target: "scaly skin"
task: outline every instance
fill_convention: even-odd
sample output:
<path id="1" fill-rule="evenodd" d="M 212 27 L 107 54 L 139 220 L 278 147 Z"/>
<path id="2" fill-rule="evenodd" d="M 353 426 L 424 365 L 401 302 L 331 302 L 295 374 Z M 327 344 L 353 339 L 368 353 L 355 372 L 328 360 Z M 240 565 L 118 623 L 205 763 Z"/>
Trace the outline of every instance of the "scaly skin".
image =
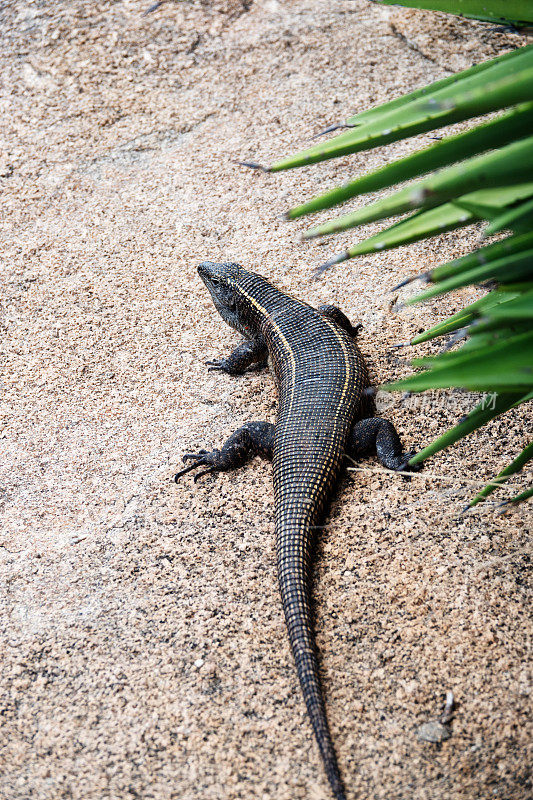
<path id="1" fill-rule="evenodd" d="M 378 418 L 360 419 L 367 403 L 363 391 L 368 383 L 366 367 L 354 339 L 356 331 L 340 310 L 327 305 L 318 310 L 283 293 L 263 278 L 234 264 L 213 264 L 207 261 L 198 268 L 223 318 L 245 336 L 245 341 L 225 360 L 208 362 L 211 368 L 237 375 L 270 356 L 279 387 L 279 414 L 275 426 L 263 422 L 249 423 L 234 433 L 220 450 L 184 455 L 194 462 L 181 471 L 176 478 L 200 466 L 207 467 L 194 478 L 206 473 L 231 469 L 241 465 L 254 453 L 273 458 L 273 471 L 278 578 L 289 638 L 304 698 L 330 785 L 336 800 L 346 800 L 326 716 L 311 618 L 310 580 L 313 549 L 313 530 L 326 508 L 326 504 L 341 471 L 345 453 L 358 455 L 375 447 L 382 462 L 391 469 L 406 469 L 409 456 L 402 453 L 401 443 L 391 423 Z"/>

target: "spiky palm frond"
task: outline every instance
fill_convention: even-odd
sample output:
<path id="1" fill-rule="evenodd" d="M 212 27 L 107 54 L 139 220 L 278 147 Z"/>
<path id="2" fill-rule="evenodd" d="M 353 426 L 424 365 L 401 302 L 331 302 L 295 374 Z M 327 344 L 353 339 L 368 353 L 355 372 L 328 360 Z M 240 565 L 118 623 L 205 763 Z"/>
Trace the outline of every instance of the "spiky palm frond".
<path id="1" fill-rule="evenodd" d="M 463 343 L 457 351 L 448 349 L 435 357 L 412 361 L 421 371 L 383 388 L 422 391 L 432 388 L 458 387 L 487 394 L 484 400 L 465 419 L 411 459 L 415 465 L 490 421 L 495 417 L 533 398 L 533 59 L 533 45 L 506 54 L 349 118 L 341 135 L 276 162 L 266 169 L 274 173 L 377 147 L 447 125 L 497 111 L 505 113 L 464 132 L 443 138 L 436 144 L 331 189 L 295 207 L 286 214 L 291 219 L 335 207 L 355 197 L 428 175 L 386 197 L 308 230 L 306 238 L 329 235 L 378 220 L 408 214 L 389 227 L 328 260 L 319 271 L 356 256 L 401 246 L 482 220 L 487 220 L 486 236 L 506 229 L 508 237 L 419 276 L 432 287 L 407 302 L 419 302 L 465 286 L 487 285 L 489 294 L 412 340 L 413 345 L 450 333 Z M 489 495 L 501 480 L 521 468 L 533 455 L 533 446 L 528 446 L 495 480 L 475 496 L 472 506 Z M 455 0 L 465 14 L 476 6 L 475 0 Z M 509 502 L 517 503 L 532 495 L 528 489 Z M 483 8 L 495 8 L 503 3 L 482 1 Z M 509 16 L 514 14 L 512 1 L 504 3 Z M 434 7 L 453 4 L 439 0 Z"/>

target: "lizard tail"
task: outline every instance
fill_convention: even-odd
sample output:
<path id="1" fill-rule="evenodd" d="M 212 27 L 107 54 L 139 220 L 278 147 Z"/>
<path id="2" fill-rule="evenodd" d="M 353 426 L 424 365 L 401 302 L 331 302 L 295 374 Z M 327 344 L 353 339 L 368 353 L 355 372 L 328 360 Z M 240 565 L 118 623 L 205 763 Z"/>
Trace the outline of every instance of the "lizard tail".
<path id="1" fill-rule="evenodd" d="M 346 800 L 345 793 L 327 720 L 318 666 L 317 655 L 312 623 L 310 581 L 312 546 L 312 537 L 309 520 L 303 515 L 294 515 L 299 518 L 289 521 L 286 516 L 277 529 L 277 555 L 278 577 L 282 601 L 289 638 L 302 691 L 309 716 L 321 755 L 327 777 L 336 800 Z"/>

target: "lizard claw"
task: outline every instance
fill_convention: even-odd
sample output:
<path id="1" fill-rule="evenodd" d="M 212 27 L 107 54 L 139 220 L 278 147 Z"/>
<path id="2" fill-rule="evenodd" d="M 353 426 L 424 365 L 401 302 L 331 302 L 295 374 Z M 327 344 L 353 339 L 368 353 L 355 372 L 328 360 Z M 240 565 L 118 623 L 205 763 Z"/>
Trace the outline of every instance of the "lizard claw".
<path id="1" fill-rule="evenodd" d="M 214 473 L 216 474 L 219 470 L 215 467 L 209 467 L 211 468 L 202 471 L 196 474 L 193 479 L 193 482 L 196 483 L 198 482 L 199 478 L 207 474 Z"/>
<path id="2" fill-rule="evenodd" d="M 205 466 L 208 468 L 194 475 L 195 484 L 201 476 L 209 473 L 218 472 L 220 468 L 216 465 L 220 451 L 215 450 L 211 452 L 203 449 L 195 453 L 185 453 L 181 459 L 185 462 L 189 460 L 194 462 L 187 466 L 174 475 L 174 482 L 178 482 L 179 478 L 198 467 Z"/>
<path id="3" fill-rule="evenodd" d="M 188 460 L 195 459 L 200 459 L 204 456 L 208 454 L 208 451 L 204 449 L 200 449 L 197 453 L 186 453 L 181 457 L 184 462 Z"/>
<path id="4" fill-rule="evenodd" d="M 227 358 L 220 360 L 212 361 L 210 360 L 205 362 L 208 368 L 207 372 L 214 371 L 218 371 L 223 372 L 233 377 L 243 374 L 245 370 L 242 370 L 231 365 Z"/>
<path id="5" fill-rule="evenodd" d="M 225 360 L 221 360 L 213 361 L 209 360 L 204 363 L 208 366 L 208 371 L 227 371 Z"/>
<path id="6" fill-rule="evenodd" d="M 198 463 L 195 463 L 188 466 L 180 471 L 174 475 L 174 482 L 178 482 L 179 478 L 183 476 L 185 474 L 191 471 L 196 467 L 198 466 Z"/>

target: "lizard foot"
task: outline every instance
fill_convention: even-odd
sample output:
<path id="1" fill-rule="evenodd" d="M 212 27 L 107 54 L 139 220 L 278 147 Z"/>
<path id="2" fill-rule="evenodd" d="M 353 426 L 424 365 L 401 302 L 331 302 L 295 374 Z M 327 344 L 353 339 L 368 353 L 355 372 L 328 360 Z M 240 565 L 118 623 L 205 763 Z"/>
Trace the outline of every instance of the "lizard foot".
<path id="1" fill-rule="evenodd" d="M 207 467 L 195 475 L 194 479 L 196 483 L 199 478 L 206 474 L 232 470 L 241 467 L 254 455 L 260 455 L 267 458 L 272 458 L 274 435 L 274 426 L 270 423 L 259 421 L 247 423 L 232 434 L 223 445 L 220 450 L 216 449 L 209 451 L 203 449 L 195 453 L 186 453 L 183 457 L 184 462 L 191 461 L 193 462 L 176 474 L 174 479 L 177 483 L 181 476 L 199 467 Z"/>
<path id="2" fill-rule="evenodd" d="M 177 483 L 180 477 L 200 466 L 207 466 L 208 468 L 197 473 L 194 477 L 195 484 L 201 476 L 208 474 L 217 472 L 222 468 L 219 464 L 220 458 L 220 450 L 214 450 L 210 452 L 203 449 L 196 453 L 187 453 L 183 455 L 183 461 L 193 460 L 194 462 L 177 473 L 174 477 L 174 481 Z"/>
<path id="3" fill-rule="evenodd" d="M 410 465 L 409 461 L 416 453 L 415 449 L 408 452 L 402 455 L 394 469 L 401 472 L 419 472 L 422 468 L 422 464 Z M 411 475 L 402 475 L 403 480 L 410 482 L 411 478 Z"/>

